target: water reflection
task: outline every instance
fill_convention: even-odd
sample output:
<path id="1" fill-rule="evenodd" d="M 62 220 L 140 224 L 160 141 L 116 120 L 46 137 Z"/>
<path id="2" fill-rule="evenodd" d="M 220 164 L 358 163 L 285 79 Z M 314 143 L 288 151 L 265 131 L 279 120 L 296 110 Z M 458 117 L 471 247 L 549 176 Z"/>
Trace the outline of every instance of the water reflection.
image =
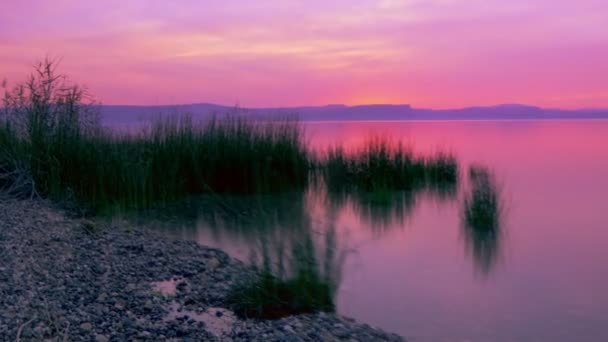
<path id="1" fill-rule="evenodd" d="M 363 222 L 376 233 L 380 233 L 398 227 L 403 227 L 413 212 L 416 205 L 419 194 L 415 191 L 406 191 L 388 192 L 380 194 L 374 193 L 359 193 L 355 194 L 351 197 L 353 208 Z"/>
<path id="2" fill-rule="evenodd" d="M 490 273 L 497 262 L 499 258 L 501 249 L 501 241 L 503 233 L 502 224 L 502 207 L 499 189 L 493 175 L 490 170 L 482 166 L 471 166 L 468 176 L 470 188 L 464 199 L 461 225 L 464 235 L 464 242 L 467 253 L 472 256 L 476 269 L 482 274 L 486 275 Z"/>
<path id="3" fill-rule="evenodd" d="M 207 206 L 201 207 L 198 216 L 198 223 L 208 227 L 217 234 L 228 233 L 237 234 L 244 237 L 256 237 L 260 234 L 271 235 L 278 232 L 285 234 L 289 232 L 295 233 L 310 229 L 311 225 L 311 216 L 309 212 L 310 194 L 307 190 L 306 192 L 290 193 L 274 195 L 228 196 L 219 197 L 215 196 L 206 198 Z"/>
<path id="4" fill-rule="evenodd" d="M 337 265 L 346 255 L 348 241 L 342 241 L 342 246 L 337 246 L 337 226 L 348 229 L 353 221 L 356 227 L 369 230 L 375 239 L 405 227 L 420 203 L 434 201 L 440 204 L 457 203 L 458 198 L 459 180 L 450 181 L 425 182 L 423 186 L 401 191 L 379 191 L 367 192 L 354 189 L 347 191 L 328 191 L 322 180 L 313 183 L 306 191 L 293 193 L 231 196 L 210 194 L 196 197 L 156 211 L 149 211 L 145 216 L 138 216 L 139 221 L 149 226 L 152 219 L 162 230 L 173 231 L 180 230 L 180 236 L 200 239 L 201 233 L 215 241 L 223 241 L 240 249 L 239 256 L 261 266 L 274 265 L 273 273 L 286 274 L 289 267 L 294 268 L 293 261 L 297 254 L 299 259 L 308 260 L 312 257 L 323 266 L 322 273 L 336 274 Z M 484 166 L 474 166 L 469 169 L 467 186 L 461 205 L 461 228 L 465 250 L 472 258 L 476 270 L 483 274 L 489 274 L 499 259 L 502 235 L 500 192 L 491 171 Z"/>
<path id="5" fill-rule="evenodd" d="M 207 194 L 146 214 L 147 218 L 155 217 L 157 222 L 166 222 L 165 229 L 182 228 L 181 235 L 196 236 L 203 231 L 214 240 L 238 245 L 249 258 L 251 262 L 281 277 L 296 274 L 305 268 L 309 272 L 322 274 L 326 277 L 336 274 L 348 248 L 337 245 L 336 226 L 345 222 L 356 222 L 356 226 L 369 230 L 375 238 L 404 227 L 415 212 L 419 203 L 433 201 L 440 204 L 457 203 L 460 179 L 457 173 L 455 177 L 427 177 L 415 187 L 399 191 L 380 189 L 365 191 L 359 188 L 328 189 L 322 178 L 312 182 L 306 191 L 279 194 L 239 195 L 225 195 Z M 463 198 L 460 223 L 465 250 L 472 258 L 476 270 L 485 275 L 489 274 L 499 259 L 502 235 L 500 192 L 491 171 L 483 166 L 471 166 L 468 173 L 468 186 Z M 338 282 L 333 278 L 332 284 Z"/>
<path id="6" fill-rule="evenodd" d="M 370 229 L 376 236 L 380 236 L 393 230 L 403 228 L 414 213 L 422 198 L 442 204 L 455 201 L 458 195 L 458 181 L 450 182 L 440 181 L 442 182 L 429 182 L 411 189 L 395 191 L 387 190 L 365 191 L 354 189 L 346 191 L 328 191 L 322 187 L 318 187 L 313 190 L 314 196 L 309 198 L 325 208 L 325 216 L 330 217 L 338 216 L 345 213 L 360 222 L 366 229 Z"/>

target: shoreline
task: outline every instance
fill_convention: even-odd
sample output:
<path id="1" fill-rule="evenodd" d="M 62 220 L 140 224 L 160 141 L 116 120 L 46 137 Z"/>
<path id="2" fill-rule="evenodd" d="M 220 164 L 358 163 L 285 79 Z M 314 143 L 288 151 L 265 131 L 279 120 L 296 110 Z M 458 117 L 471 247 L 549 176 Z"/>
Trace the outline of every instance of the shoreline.
<path id="1" fill-rule="evenodd" d="M 94 341 L 149 340 L 262 341 L 372 341 L 403 341 L 401 337 L 333 313 L 321 313 L 292 316 L 276 320 L 243 320 L 236 317 L 226 306 L 226 296 L 232 284 L 252 272 L 251 268 L 220 250 L 203 246 L 191 241 L 171 240 L 154 231 L 108 223 L 74 219 L 45 201 L 15 200 L 0 200 L 0 336 L 16 339 Z"/>

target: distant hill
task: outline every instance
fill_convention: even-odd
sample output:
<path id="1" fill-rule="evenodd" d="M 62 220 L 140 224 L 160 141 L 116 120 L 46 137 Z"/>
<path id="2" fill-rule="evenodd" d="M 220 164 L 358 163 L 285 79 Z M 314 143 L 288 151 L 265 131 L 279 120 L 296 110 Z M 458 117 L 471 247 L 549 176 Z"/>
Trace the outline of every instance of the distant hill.
<path id="1" fill-rule="evenodd" d="M 507 104 L 485 107 L 470 107 L 458 109 L 445 109 L 439 110 L 414 108 L 409 105 L 378 104 L 354 106 L 337 105 L 279 108 L 243 108 L 237 109 L 246 114 L 268 114 L 272 115 L 291 114 L 297 114 L 300 120 L 307 121 L 376 120 L 462 120 L 547 119 L 608 119 L 608 109 L 589 109 L 573 110 L 551 109 L 515 104 Z M 102 122 L 108 125 L 132 124 L 148 120 L 159 114 L 166 115 L 189 113 L 195 118 L 203 118 L 214 114 L 222 114 L 236 111 L 235 107 L 203 103 L 197 104 L 162 106 L 135 106 L 107 105 L 101 106 Z"/>

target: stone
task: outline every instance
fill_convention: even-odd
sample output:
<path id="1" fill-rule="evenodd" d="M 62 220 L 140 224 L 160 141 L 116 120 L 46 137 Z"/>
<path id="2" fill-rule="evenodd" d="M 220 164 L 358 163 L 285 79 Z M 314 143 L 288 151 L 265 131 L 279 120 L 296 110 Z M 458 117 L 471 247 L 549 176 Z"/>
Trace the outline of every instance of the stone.
<path id="1" fill-rule="evenodd" d="M 99 334 L 96 334 L 95 337 L 95 342 L 109 342 L 110 340 L 107 336 Z"/>
<path id="2" fill-rule="evenodd" d="M 104 302 L 106 301 L 108 297 L 106 293 L 101 293 L 97 298 L 97 302 Z"/>
<path id="3" fill-rule="evenodd" d="M 91 331 L 93 327 L 91 323 L 87 322 L 80 324 L 80 329 L 87 331 Z"/>
<path id="4" fill-rule="evenodd" d="M 208 265 L 211 270 L 215 270 L 220 266 L 220 262 L 217 258 L 213 257 L 208 261 Z"/>

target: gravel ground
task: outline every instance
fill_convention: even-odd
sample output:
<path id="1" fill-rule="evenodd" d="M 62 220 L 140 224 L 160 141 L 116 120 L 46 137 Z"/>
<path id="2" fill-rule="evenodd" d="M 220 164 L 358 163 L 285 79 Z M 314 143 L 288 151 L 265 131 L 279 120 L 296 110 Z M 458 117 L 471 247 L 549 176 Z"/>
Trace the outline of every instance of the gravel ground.
<path id="1" fill-rule="evenodd" d="M 96 223 L 68 218 L 62 212 L 41 201 L 1 200 L 0 205 L 0 340 L 97 341 L 153 340 L 200 341 L 398 341 L 402 338 L 334 314 L 299 315 L 273 321 L 237 319 L 225 306 L 225 297 L 232 283 L 251 273 L 251 269 L 219 250 L 201 246 L 193 242 L 169 240 L 154 232 L 106 223 Z"/>

